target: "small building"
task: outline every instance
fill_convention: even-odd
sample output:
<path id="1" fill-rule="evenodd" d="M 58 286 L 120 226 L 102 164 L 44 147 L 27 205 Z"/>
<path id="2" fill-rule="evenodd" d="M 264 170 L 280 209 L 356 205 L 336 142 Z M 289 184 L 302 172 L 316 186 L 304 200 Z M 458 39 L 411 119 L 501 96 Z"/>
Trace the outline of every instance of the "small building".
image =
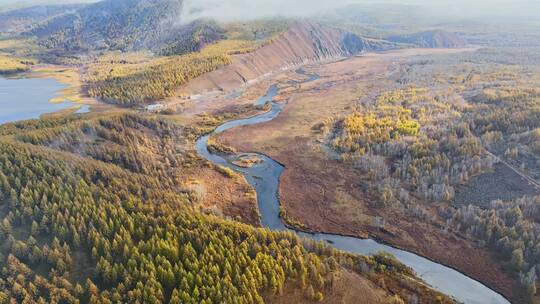
<path id="1" fill-rule="evenodd" d="M 156 112 L 161 110 L 164 109 L 165 105 L 161 104 L 153 104 L 145 106 L 145 110 L 151 112 Z"/>

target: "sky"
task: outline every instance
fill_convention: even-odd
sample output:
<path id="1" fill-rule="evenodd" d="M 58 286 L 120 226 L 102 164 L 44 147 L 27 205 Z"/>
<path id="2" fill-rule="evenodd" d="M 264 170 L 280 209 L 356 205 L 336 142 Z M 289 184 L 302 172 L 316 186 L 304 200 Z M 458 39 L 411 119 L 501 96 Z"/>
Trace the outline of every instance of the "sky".
<path id="1" fill-rule="evenodd" d="M 352 3 L 392 3 L 416 5 L 420 5 L 431 8 L 434 13 L 443 13 L 447 15 L 451 14 L 457 17 L 491 16 L 495 18 L 502 18 L 510 16 L 520 18 L 524 16 L 540 20 L 540 0 L 185 0 L 185 8 L 183 13 L 182 20 L 187 21 L 203 17 L 218 19 L 224 21 L 243 19 L 256 19 L 262 17 L 285 16 L 285 17 L 308 16 L 317 13 L 331 10 Z M 37 2 L 51 4 L 79 2 L 89 2 L 97 0 L 0 0 L 0 6 L 13 5 L 24 5 Z"/>
<path id="2" fill-rule="evenodd" d="M 202 17 L 216 18 L 225 21 L 240 19 L 255 19 L 260 17 L 277 16 L 306 16 L 335 9 L 350 4 L 380 4 L 395 3 L 403 5 L 418 5 L 428 9 L 435 14 L 448 15 L 455 17 L 472 18 L 476 16 L 499 18 L 514 17 L 519 18 L 524 16 L 540 18 L 540 0 L 378 0 L 251 0 L 186 0 L 183 20 L 188 21 Z"/>

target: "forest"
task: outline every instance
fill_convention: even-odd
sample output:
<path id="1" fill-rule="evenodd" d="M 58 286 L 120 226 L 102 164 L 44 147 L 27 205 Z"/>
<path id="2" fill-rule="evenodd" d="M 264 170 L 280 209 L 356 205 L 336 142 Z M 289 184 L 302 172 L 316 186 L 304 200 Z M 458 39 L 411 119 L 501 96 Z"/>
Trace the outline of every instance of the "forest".
<path id="1" fill-rule="evenodd" d="M 430 56 L 411 60 L 391 76 L 374 95 L 357 96 L 346 115 L 330 117 L 314 126 L 314 130 L 326 137 L 325 144 L 336 154 L 341 162 L 358 171 L 358 175 L 369 180 L 369 192 L 378 198 L 372 205 L 380 209 L 392 210 L 405 216 L 423 219 L 437 227 L 443 226 L 444 234 L 464 236 L 476 245 L 489 251 L 510 275 L 524 287 L 524 295 L 519 301 L 534 302 L 540 276 L 538 234 L 539 190 L 535 183 L 540 177 L 539 130 L 540 112 L 540 70 L 536 48 L 485 48 L 463 54 Z M 484 197 L 498 196 L 506 197 L 485 202 Z M 514 51 L 520 56 L 509 56 Z"/>
<path id="2" fill-rule="evenodd" d="M 536 151 L 537 143 L 535 135 L 539 127 L 540 107 L 540 93 L 538 89 L 540 59 L 537 54 L 538 47 L 517 49 L 513 48 L 488 48 L 456 58 L 443 58 L 431 64 L 416 64 L 401 81 L 408 82 L 413 80 L 423 82 L 427 85 L 440 84 L 453 87 L 456 93 L 460 94 L 466 103 L 467 107 L 463 114 L 463 118 L 468 124 L 472 133 L 481 140 L 483 145 L 487 150 L 509 162 L 524 172 L 534 177 L 538 177 L 536 173 L 539 163 Z M 509 52 L 515 52 L 518 56 L 509 56 Z"/>
<path id="3" fill-rule="evenodd" d="M 331 245 L 303 239 L 292 233 L 263 230 L 255 190 L 241 174 L 201 158 L 195 150 L 195 140 L 227 120 L 256 115 L 271 108 L 247 105 L 273 81 L 280 90 L 275 99 L 285 109 L 264 136 L 264 152 L 286 167 L 279 190 L 281 219 L 293 228 L 370 238 L 455 268 L 516 303 L 536 303 L 540 272 L 539 189 L 534 187 L 540 175 L 540 59 L 536 33 L 524 36 L 519 27 L 496 29 L 491 25 L 444 23 L 436 16 L 429 27 L 420 12 L 406 6 L 349 7 L 310 18 L 221 21 L 209 19 L 192 20 L 183 0 L 104 0 L 85 5 L 3 13 L 5 27 L 0 29 L 0 75 L 53 77 L 69 87 L 50 102 L 64 101 L 74 91 L 75 101 L 89 100 L 91 113 L 75 114 L 76 108 L 45 115 L 40 119 L 0 125 L 0 303 L 332 303 L 337 290 L 368 297 L 375 292 L 380 304 L 455 303 L 453 299 L 433 290 L 397 259 L 383 252 L 365 257 L 337 251 Z M 256 56 L 273 71 L 257 71 L 260 77 L 282 72 L 257 84 L 205 98 L 183 95 L 183 86 L 198 77 L 232 63 L 242 54 L 253 52 L 275 41 L 285 32 L 282 39 Z M 208 148 L 225 154 L 236 150 L 212 137 Z M 260 163 L 259 158 L 240 157 L 235 164 L 247 167 Z M 246 69 L 258 70 L 263 64 L 242 55 Z M 302 83 L 292 80 L 313 72 L 314 81 Z M 164 108 L 152 113 L 147 105 L 158 103 Z M 460 48 L 456 50 L 419 50 L 415 48 Z M 505 191 L 503 199 L 487 201 Z M 244 84 L 252 82 L 237 72 Z M 389 53 L 362 54 L 392 49 Z M 295 71 L 303 63 L 307 72 Z"/>
<path id="4" fill-rule="evenodd" d="M 527 287 L 528 292 L 533 295 L 537 292 L 538 267 L 540 260 L 540 243 L 538 239 L 539 230 L 538 223 L 540 219 L 540 197 L 524 197 L 511 201 L 492 201 L 488 209 L 484 209 L 473 205 L 464 206 L 458 209 L 448 208 L 440 208 L 439 213 L 446 221 L 446 229 L 460 232 L 472 239 L 477 240 L 484 246 L 496 252 L 500 260 L 504 262 L 507 269 L 515 274 L 523 285 Z"/>
<path id="5" fill-rule="evenodd" d="M 407 268 L 388 255 L 355 256 L 336 251 L 324 244 L 303 240 L 288 232 L 273 232 L 202 213 L 196 208 L 196 195 L 176 185 L 177 179 L 166 167 L 177 167 L 180 172 L 191 162 L 202 162 L 197 158 L 189 157 L 190 152 L 176 149 L 173 140 L 191 141 L 205 126 L 184 126 L 161 117 L 129 113 L 100 116 L 54 118 L 10 124 L 0 127 L 0 215 L 1 260 L 0 298 L 2 302 L 47 303 L 264 303 L 269 295 L 280 294 L 285 286 L 299 286 L 308 302 L 322 301 L 332 281 L 332 274 L 346 269 L 360 274 L 388 293 L 388 303 L 404 303 L 411 300 L 426 303 L 452 303 L 449 299 L 423 286 Z"/>
<path id="6" fill-rule="evenodd" d="M 155 59 L 140 64 L 115 66 L 108 63 L 102 65 L 98 63 L 91 68 L 88 84 L 88 94 L 108 102 L 123 105 L 134 105 L 143 104 L 173 96 L 177 91 L 178 87 L 190 80 L 205 73 L 212 71 L 223 65 L 231 64 L 231 57 L 225 54 L 221 55 L 201 54 L 191 54 L 187 55 Z"/>
<path id="7" fill-rule="evenodd" d="M 390 207 L 399 208 L 410 205 L 412 195 L 432 201 L 451 201 L 455 193 L 455 186 L 460 183 L 465 183 L 471 176 L 490 169 L 494 163 L 483 150 L 480 140 L 476 138 L 461 119 L 457 109 L 440 101 L 442 97 L 430 90 L 413 86 L 397 90 L 382 92 L 376 99 L 373 105 L 364 105 L 348 116 L 330 121 L 328 126 L 323 127 L 329 135 L 329 143 L 333 149 L 340 153 L 342 160 L 367 173 L 369 177 L 376 181 L 376 191 L 380 197 L 380 207 Z"/>
<path id="8" fill-rule="evenodd" d="M 87 91 L 90 96 L 95 97 L 110 103 L 129 106 L 146 104 L 167 98 L 177 96 L 179 87 L 191 80 L 201 75 L 232 63 L 232 55 L 250 52 L 270 42 L 277 33 L 273 32 L 269 33 L 263 32 L 265 38 L 261 40 L 249 40 L 250 35 L 232 27 L 227 33 L 231 38 L 207 45 L 199 51 L 189 52 L 185 54 L 160 57 L 151 56 L 143 52 L 127 53 L 108 53 L 96 59 L 90 66 L 87 73 Z M 254 25 L 253 35 L 258 38 L 257 29 Z"/>

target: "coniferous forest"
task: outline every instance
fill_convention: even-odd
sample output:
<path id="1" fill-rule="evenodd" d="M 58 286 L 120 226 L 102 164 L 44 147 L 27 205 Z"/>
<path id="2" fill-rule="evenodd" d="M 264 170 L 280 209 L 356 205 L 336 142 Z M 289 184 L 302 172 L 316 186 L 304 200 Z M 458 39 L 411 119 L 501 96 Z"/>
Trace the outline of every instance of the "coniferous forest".
<path id="1" fill-rule="evenodd" d="M 299 286 L 309 301 L 322 301 L 335 273 L 352 270 L 388 291 L 390 299 L 425 299 L 429 302 L 439 296 L 414 280 L 412 272 L 388 256 L 363 257 L 340 253 L 321 243 L 303 240 L 288 232 L 274 232 L 200 213 L 195 206 L 195 194 L 184 190 L 174 190 L 175 181 L 161 164 L 182 168 L 186 155 L 178 156 L 166 142 L 173 138 L 187 138 L 197 131 L 160 118 L 130 114 L 116 114 L 108 117 L 92 118 L 61 118 L 6 125 L 1 128 L 0 156 L 1 230 L 3 260 L 0 298 L 2 302 L 49 303 L 263 303 L 268 296 L 281 294 L 285 286 Z M 162 142 L 152 142 L 156 138 Z"/>
<path id="2" fill-rule="evenodd" d="M 196 0 L 0 0 L 0 304 L 27 303 L 81 304 L 134 303 L 211 304 L 367 303 L 371 304 L 540 303 L 540 23 L 540 4 L 522 0 L 519 5 L 496 0 L 450 1 L 396 1 L 386 4 L 362 1 Z"/>

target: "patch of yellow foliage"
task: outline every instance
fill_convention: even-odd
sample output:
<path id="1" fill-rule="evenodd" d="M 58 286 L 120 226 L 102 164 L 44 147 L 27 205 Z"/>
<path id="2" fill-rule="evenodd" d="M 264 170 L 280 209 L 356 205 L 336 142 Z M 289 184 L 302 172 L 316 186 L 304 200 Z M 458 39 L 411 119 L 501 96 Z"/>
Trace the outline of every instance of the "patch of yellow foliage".
<path id="1" fill-rule="evenodd" d="M 1 54 L 0 55 L 0 74 L 9 74 L 21 72 L 28 70 L 28 66 L 36 63 L 36 61 L 27 59 L 17 58 Z"/>
<path id="2" fill-rule="evenodd" d="M 366 152 L 371 146 L 406 137 L 415 137 L 419 135 L 421 127 L 421 118 L 427 106 L 434 106 L 437 104 L 435 100 L 428 98 L 426 89 L 413 87 L 392 91 L 382 93 L 377 99 L 375 107 L 358 110 L 344 117 L 337 126 L 338 134 L 332 141 L 332 146 L 337 150 L 344 152 L 356 152 L 362 154 Z"/>
<path id="3" fill-rule="evenodd" d="M 364 113 L 355 112 L 344 118 L 343 129 L 348 135 L 361 141 L 370 143 L 377 142 L 384 142 L 393 138 L 397 138 L 401 136 L 413 136 L 417 135 L 420 129 L 420 125 L 417 121 L 413 120 L 408 116 L 398 116 L 382 114 L 377 114 L 372 112 Z"/>
<path id="4" fill-rule="evenodd" d="M 89 95 L 120 104 L 137 104 L 150 102 L 174 96 L 178 87 L 184 84 L 189 80 L 216 69 L 223 65 L 229 65 L 232 61 L 231 56 L 225 53 L 217 54 L 213 49 L 205 50 L 200 52 L 177 56 L 150 58 L 139 56 L 139 61 L 137 55 L 128 56 L 128 60 L 118 61 L 117 57 L 100 59 L 90 67 L 87 75 Z"/>
<path id="5" fill-rule="evenodd" d="M 427 89 L 423 88 L 419 88 L 415 86 L 412 86 L 405 89 L 398 90 L 385 92 L 381 94 L 378 98 L 377 102 L 381 105 L 388 104 L 393 104 L 406 101 L 412 103 L 414 103 L 421 95 L 426 93 Z"/>
<path id="6" fill-rule="evenodd" d="M 253 51 L 257 49 L 260 45 L 258 42 L 250 40 L 222 40 L 214 44 L 208 46 L 202 51 L 208 54 L 221 54 L 225 53 L 229 55 L 248 53 Z"/>

